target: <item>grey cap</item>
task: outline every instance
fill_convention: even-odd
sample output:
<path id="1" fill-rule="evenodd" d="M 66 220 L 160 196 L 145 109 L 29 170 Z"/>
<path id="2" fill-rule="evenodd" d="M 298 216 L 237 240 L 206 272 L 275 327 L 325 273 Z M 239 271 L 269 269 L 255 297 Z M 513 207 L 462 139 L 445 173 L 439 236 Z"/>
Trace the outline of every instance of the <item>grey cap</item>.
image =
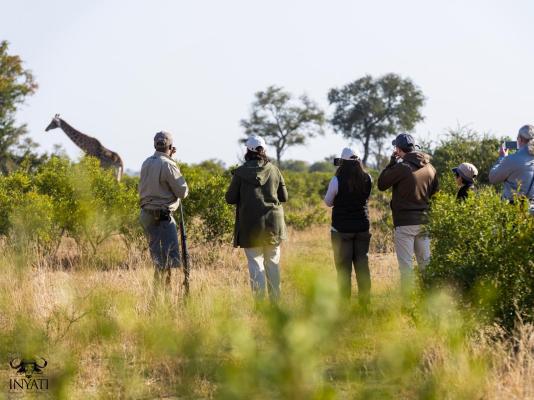
<path id="1" fill-rule="evenodd" d="M 154 137 L 154 145 L 160 147 L 166 146 L 165 147 L 169 146 L 173 144 L 173 139 L 171 133 L 166 131 L 159 131 Z"/>
<path id="2" fill-rule="evenodd" d="M 529 140 L 534 140 L 534 126 L 532 125 L 525 125 L 519 129 L 518 135 L 524 139 Z"/>

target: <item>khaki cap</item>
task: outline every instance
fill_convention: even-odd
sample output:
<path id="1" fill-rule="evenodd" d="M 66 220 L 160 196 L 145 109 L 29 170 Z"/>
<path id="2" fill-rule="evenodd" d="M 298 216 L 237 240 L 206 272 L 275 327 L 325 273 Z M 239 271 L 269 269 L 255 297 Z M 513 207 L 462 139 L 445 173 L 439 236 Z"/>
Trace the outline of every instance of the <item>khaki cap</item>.
<path id="1" fill-rule="evenodd" d="M 165 146 L 165 147 L 169 146 L 173 144 L 173 138 L 171 133 L 166 131 L 159 131 L 154 137 L 154 145 L 157 146 Z"/>
<path id="2" fill-rule="evenodd" d="M 452 169 L 453 172 L 458 174 L 459 175 L 464 179 L 468 181 L 473 182 L 474 178 L 478 175 L 478 170 L 473 164 L 469 163 L 462 163 L 457 167 Z"/>

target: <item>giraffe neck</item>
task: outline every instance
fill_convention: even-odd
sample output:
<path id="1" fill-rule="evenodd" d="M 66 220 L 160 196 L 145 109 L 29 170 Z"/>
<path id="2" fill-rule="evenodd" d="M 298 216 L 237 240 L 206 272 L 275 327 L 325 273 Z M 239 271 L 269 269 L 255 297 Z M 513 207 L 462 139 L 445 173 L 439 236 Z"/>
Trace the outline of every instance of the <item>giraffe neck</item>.
<path id="1" fill-rule="evenodd" d="M 85 152 L 91 154 L 91 149 L 88 148 L 87 143 L 88 136 L 75 129 L 62 119 L 61 120 L 60 127 L 69 138 L 81 149 Z"/>

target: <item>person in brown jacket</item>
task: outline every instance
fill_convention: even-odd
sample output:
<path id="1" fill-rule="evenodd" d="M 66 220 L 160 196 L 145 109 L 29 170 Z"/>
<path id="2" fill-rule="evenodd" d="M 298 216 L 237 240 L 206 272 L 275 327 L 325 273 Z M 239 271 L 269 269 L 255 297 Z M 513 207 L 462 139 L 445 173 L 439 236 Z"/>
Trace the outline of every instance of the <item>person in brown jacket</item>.
<path id="1" fill-rule="evenodd" d="M 377 184 L 379 190 L 384 191 L 392 187 L 392 195 L 391 206 L 395 230 L 394 243 L 401 275 L 401 287 L 404 293 L 409 292 L 413 282 L 413 257 L 415 253 L 418 265 L 422 270 L 428 263 L 430 258 L 430 240 L 424 229 L 424 225 L 428 222 L 428 213 L 430 198 L 438 191 L 438 180 L 435 169 L 430 163 L 430 156 L 422 152 L 416 150 L 416 144 L 414 139 L 411 135 L 402 133 L 391 143 L 396 147 L 389 163 L 379 176 Z"/>

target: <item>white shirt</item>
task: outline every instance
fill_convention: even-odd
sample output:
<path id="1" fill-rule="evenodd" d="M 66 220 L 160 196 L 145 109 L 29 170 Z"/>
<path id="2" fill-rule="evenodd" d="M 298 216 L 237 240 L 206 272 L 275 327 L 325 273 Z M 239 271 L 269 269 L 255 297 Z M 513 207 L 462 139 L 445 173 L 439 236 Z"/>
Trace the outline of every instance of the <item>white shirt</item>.
<path id="1" fill-rule="evenodd" d="M 337 178 L 335 175 L 331 180 L 328 187 L 327 192 L 324 198 L 324 200 L 325 204 L 329 207 L 333 207 L 335 198 L 338 193 L 338 187 L 339 183 Z"/>

